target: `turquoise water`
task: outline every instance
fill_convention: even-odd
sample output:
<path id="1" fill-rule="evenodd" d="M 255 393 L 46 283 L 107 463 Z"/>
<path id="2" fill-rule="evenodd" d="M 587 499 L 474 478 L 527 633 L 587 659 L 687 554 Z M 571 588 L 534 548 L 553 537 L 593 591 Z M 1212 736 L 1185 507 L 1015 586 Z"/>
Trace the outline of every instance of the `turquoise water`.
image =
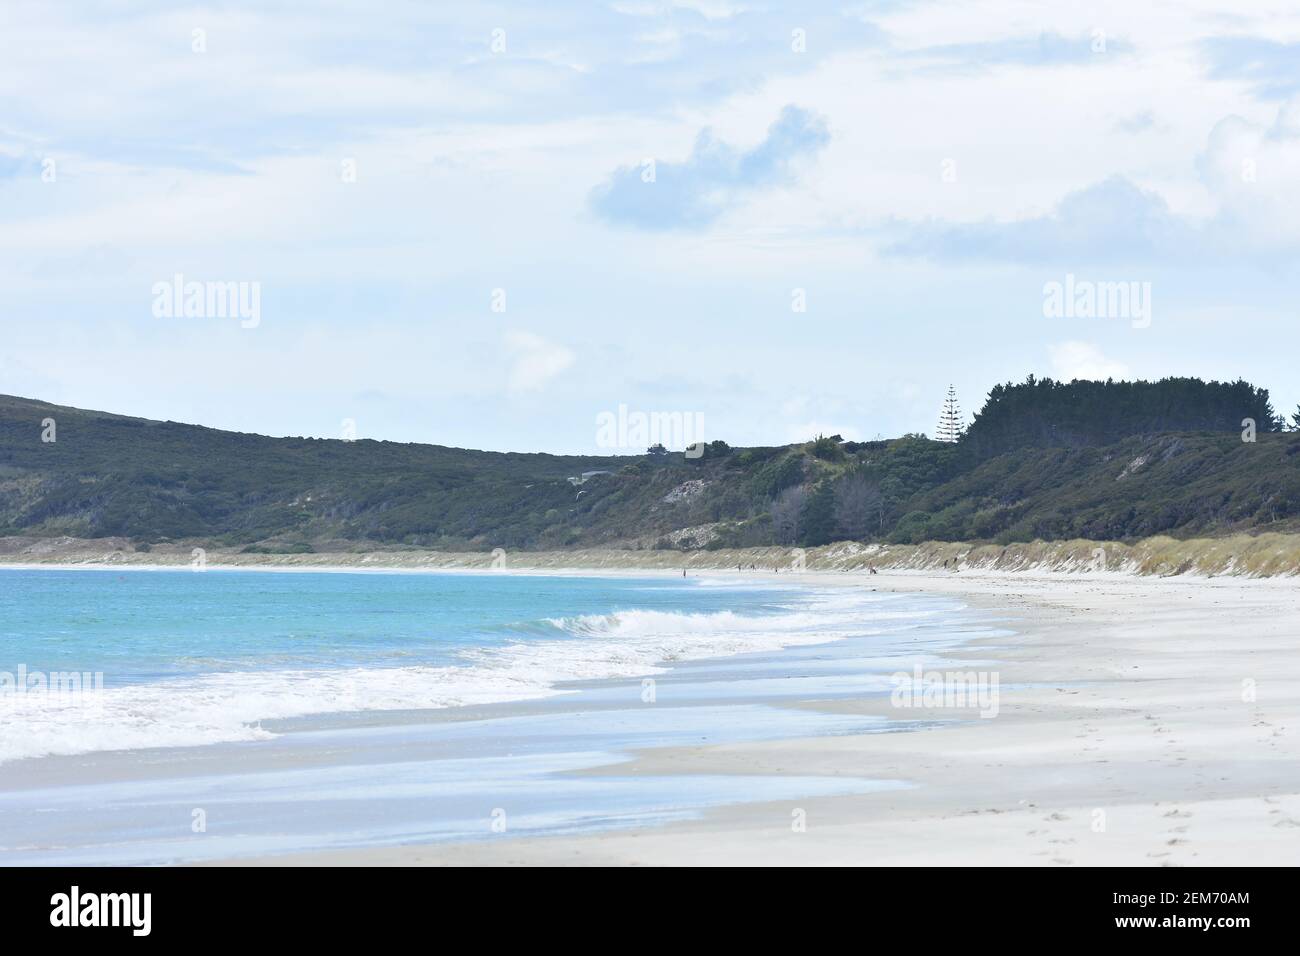
<path id="1" fill-rule="evenodd" d="M 452 663 L 467 648 L 499 647 L 514 642 L 577 638 L 562 622 L 574 617 L 608 615 L 621 610 L 777 615 L 801 594 L 797 589 L 700 586 L 688 579 L 587 578 L 497 574 L 422 574 L 205 571 L 0 570 L 0 670 L 20 662 L 43 671 L 103 671 L 110 686 L 230 670 L 359 667 Z"/>
<path id="2" fill-rule="evenodd" d="M 0 676 L 14 674 L 7 692 L 0 686 L 0 761 L 43 755 L 264 739 L 271 735 L 262 722 L 336 712 L 420 710 L 536 699 L 556 694 L 562 682 L 656 674 L 668 662 L 727 656 L 835 640 L 863 631 L 867 595 L 699 579 L 657 578 L 594 578 L 505 574 L 415 574 L 310 572 L 5 570 L 0 570 Z M 102 691 L 73 695 L 27 687 L 28 675 L 84 674 L 83 687 L 102 684 Z M 886 599 L 870 615 L 884 621 Z"/>
<path id="3" fill-rule="evenodd" d="M 656 777 L 577 773 L 617 764 L 637 748 L 885 731 L 910 724 L 789 706 L 792 701 L 889 693 L 889 673 L 936 662 L 945 649 L 990 631 L 948 598 L 873 593 L 869 587 L 822 587 L 800 578 L 572 577 L 510 574 L 276 573 L 211 570 L 195 572 L 0 570 L 0 863 L 162 863 L 301 850 L 459 839 L 495 839 L 498 810 L 512 833 L 557 833 L 668 822 L 723 803 L 863 792 L 904 783 L 858 779 L 696 775 Z M 103 691 L 83 694 L 4 688 L 4 674 L 103 673 Z M 201 808 L 209 824 L 201 834 L 191 830 L 191 816 Z"/>

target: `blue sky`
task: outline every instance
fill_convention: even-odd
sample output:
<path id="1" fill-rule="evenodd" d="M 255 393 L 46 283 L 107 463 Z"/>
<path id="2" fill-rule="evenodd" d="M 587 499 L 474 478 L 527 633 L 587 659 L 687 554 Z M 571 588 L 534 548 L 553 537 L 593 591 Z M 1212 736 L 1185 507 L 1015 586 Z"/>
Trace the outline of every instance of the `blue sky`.
<path id="1" fill-rule="evenodd" d="M 1293 358 L 1300 236 L 1300 9 L 1288 3 L 842 3 L 652 2 L 383 4 L 335 0 L 309 10 L 288 2 L 87 6 L 74 17 L 47 3 L 8 2 L 0 12 L 0 393 L 238 430 L 337 437 L 348 418 L 359 436 L 505 450 L 597 452 L 596 416 L 625 405 L 634 410 L 702 414 L 708 438 L 772 445 L 830 431 L 860 438 L 932 430 L 949 382 L 972 411 L 994 383 L 1025 377 L 1244 377 L 1271 389 L 1280 409 L 1300 403 Z M 254 329 L 226 317 L 157 318 L 150 289 L 179 273 L 189 280 L 260 283 L 262 318 Z M 1070 275 L 1084 281 L 1150 283 L 1152 320 L 1044 317 L 1044 286 Z"/>

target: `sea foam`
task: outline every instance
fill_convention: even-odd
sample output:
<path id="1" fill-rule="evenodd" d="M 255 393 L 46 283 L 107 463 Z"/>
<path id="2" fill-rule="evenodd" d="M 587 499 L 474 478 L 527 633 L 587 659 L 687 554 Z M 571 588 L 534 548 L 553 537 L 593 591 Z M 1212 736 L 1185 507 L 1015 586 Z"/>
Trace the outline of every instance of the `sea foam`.
<path id="1" fill-rule="evenodd" d="M 36 756 L 258 740 L 274 736 L 262 722 L 329 713 L 432 709 L 536 699 L 565 692 L 563 682 L 648 676 L 662 673 L 673 662 L 775 651 L 784 647 L 822 643 L 923 622 L 933 611 L 891 608 L 891 595 L 865 594 L 847 589 L 809 590 L 807 599 L 763 614 L 700 613 L 634 609 L 529 622 L 518 629 L 527 638 L 463 651 L 454 665 L 276 669 L 217 673 L 104 688 L 92 702 L 13 697 L 0 701 L 0 762 Z"/>

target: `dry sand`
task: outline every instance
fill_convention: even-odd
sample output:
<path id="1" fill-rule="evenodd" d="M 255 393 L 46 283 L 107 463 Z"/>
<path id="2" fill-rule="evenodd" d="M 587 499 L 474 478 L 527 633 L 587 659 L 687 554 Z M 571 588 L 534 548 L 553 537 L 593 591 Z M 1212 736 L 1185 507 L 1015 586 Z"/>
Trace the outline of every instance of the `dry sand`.
<path id="1" fill-rule="evenodd" d="M 840 775 L 905 779 L 916 785 L 909 790 L 718 808 L 693 821 L 658 828 L 570 837 L 500 838 L 469 843 L 314 853 L 264 859 L 266 864 L 546 864 L 1211 865 L 1295 865 L 1300 860 L 1300 583 L 1293 578 L 1265 580 L 969 571 L 958 573 L 823 573 L 817 582 L 956 595 L 975 606 L 999 611 L 1016 635 L 974 644 L 951 656 L 954 668 L 996 669 L 1000 680 L 1000 713 L 988 720 L 969 712 L 932 711 L 948 723 L 922 731 L 643 751 L 611 773 Z M 801 706 L 915 718 L 916 710 L 895 710 L 887 699 L 804 701 Z"/>

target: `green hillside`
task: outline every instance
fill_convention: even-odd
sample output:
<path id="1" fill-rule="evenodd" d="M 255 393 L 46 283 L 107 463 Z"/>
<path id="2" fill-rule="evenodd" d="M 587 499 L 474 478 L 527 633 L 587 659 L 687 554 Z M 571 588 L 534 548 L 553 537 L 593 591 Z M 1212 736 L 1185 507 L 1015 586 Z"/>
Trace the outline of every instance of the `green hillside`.
<path id="1" fill-rule="evenodd" d="M 384 546 L 458 550 L 597 547 L 710 548 L 775 544 L 813 546 L 844 539 L 914 543 L 926 540 L 1013 542 L 1078 538 L 1131 540 L 1155 534 L 1185 536 L 1300 528 L 1300 433 L 1283 432 L 1263 389 L 1173 378 L 1157 383 L 1060 383 L 1034 379 L 996 388 L 961 443 L 945 444 L 918 435 L 862 444 L 826 438 L 784 447 L 734 448 L 714 441 L 699 460 L 674 454 L 610 457 L 507 454 L 401 443 L 264 437 L 55 406 L 22 398 L 0 397 L 0 536 L 128 537 L 140 545 L 185 541 L 276 552 Z M 1243 442 L 1240 422 L 1248 416 L 1257 420 L 1257 441 Z M 57 442 L 42 442 L 42 422 L 49 417 L 57 422 Z M 589 471 L 608 471 L 576 486 L 568 480 Z"/>

